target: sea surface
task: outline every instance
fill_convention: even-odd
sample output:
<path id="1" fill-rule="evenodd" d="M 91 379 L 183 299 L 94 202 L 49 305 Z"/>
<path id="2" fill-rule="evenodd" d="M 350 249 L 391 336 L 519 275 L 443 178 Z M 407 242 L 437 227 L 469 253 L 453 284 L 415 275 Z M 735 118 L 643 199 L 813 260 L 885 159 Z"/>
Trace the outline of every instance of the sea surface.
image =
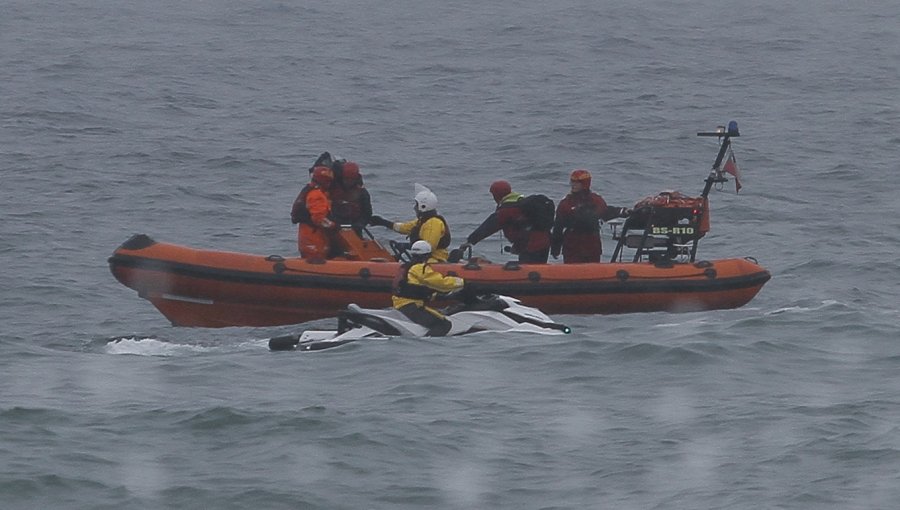
<path id="1" fill-rule="evenodd" d="M 900 506 L 900 28 L 900 3 L 889 0 L 796 2 L 766 0 L 483 2 L 474 0 L 389 2 L 2 0 L 0 18 L 0 509 L 358 509 L 362 508 L 659 509 L 888 509 Z M 568 337 L 515 334 L 361 342 L 318 353 L 269 353 L 265 339 L 306 327 L 179 329 L 110 274 L 106 258 L 134 233 L 196 247 L 289 256 L 297 254 L 289 208 L 317 155 L 324 150 L 359 162 L 378 214 L 398 220 L 412 218 L 413 182 L 433 188 L 458 243 L 492 210 L 488 184 L 503 177 L 519 192 L 563 197 L 572 168 L 590 169 L 595 190 L 618 207 L 670 188 L 698 195 L 718 149 L 715 139 L 695 136 L 734 119 L 741 128 L 733 147 L 744 178 L 738 195 L 731 181 L 711 195 L 712 232 L 700 243 L 700 259 L 753 256 L 774 275 L 754 300 L 737 310 L 554 317 L 575 329 Z M 496 261 L 508 260 L 496 235 L 476 246 L 476 253 Z"/>

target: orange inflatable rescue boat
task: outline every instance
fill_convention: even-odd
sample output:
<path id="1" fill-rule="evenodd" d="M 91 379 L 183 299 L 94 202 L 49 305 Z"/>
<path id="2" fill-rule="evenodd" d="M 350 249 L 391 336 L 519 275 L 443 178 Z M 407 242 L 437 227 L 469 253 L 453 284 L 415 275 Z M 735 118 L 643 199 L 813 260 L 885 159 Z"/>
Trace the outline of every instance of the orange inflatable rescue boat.
<path id="1" fill-rule="evenodd" d="M 700 197 L 688 197 L 675 192 L 661 193 L 637 203 L 631 215 L 613 231 L 616 245 L 611 262 L 583 264 L 497 264 L 477 258 L 434 265 L 436 271 L 462 277 L 474 291 L 512 296 L 549 314 L 602 314 L 659 311 L 677 312 L 737 308 L 749 302 L 770 278 L 770 273 L 751 258 L 696 260 L 697 243 L 709 229 L 708 194 L 712 185 L 726 180 L 720 167 L 732 137 L 737 135 L 736 127 L 702 134 L 722 138 L 719 154 Z M 390 252 L 374 239 L 363 239 L 351 228 L 342 228 L 338 235 L 345 256 L 327 261 L 199 249 L 156 241 L 143 234 L 135 235 L 117 248 L 108 263 L 116 279 L 152 303 L 173 325 L 208 327 L 285 325 L 334 316 L 351 302 L 365 308 L 389 307 L 392 282 L 405 255 L 402 243 L 390 242 Z M 626 251 L 633 252 L 630 260 L 623 260 Z"/>

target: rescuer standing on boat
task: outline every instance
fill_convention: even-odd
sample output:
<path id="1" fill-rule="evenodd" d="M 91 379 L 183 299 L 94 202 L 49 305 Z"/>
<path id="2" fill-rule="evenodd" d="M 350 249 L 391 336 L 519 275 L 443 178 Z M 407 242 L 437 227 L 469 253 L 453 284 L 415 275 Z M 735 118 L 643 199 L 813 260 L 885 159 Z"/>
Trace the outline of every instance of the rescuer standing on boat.
<path id="1" fill-rule="evenodd" d="M 331 188 L 332 212 L 335 222 L 341 225 L 350 225 L 361 236 L 362 230 L 369 222 L 372 216 L 371 196 L 364 186 L 359 166 L 356 162 L 346 161 L 341 164 L 342 170 L 340 180 L 336 179 Z"/>
<path id="2" fill-rule="evenodd" d="M 600 262 L 602 250 L 600 232 L 600 220 L 608 220 L 618 217 L 626 217 L 630 212 L 627 208 L 609 207 L 601 196 L 590 191 L 591 175 L 589 171 L 582 169 L 575 169 L 570 176 L 571 192 L 559 203 L 551 236 L 551 253 L 556 259 L 562 251 L 564 263 L 579 263 Z"/>
<path id="3" fill-rule="evenodd" d="M 525 197 L 512 191 L 510 183 L 504 180 L 497 180 L 490 185 L 490 192 L 497 206 L 495 211 L 484 220 L 467 238 L 466 242 L 460 246 L 460 250 L 464 250 L 502 229 L 503 234 L 512 245 L 510 253 L 517 254 L 519 263 L 547 263 L 550 247 L 550 228 L 553 223 L 553 202 L 542 196 L 549 204 L 549 219 L 542 222 L 531 216 L 525 208 L 526 202 Z"/>
<path id="4" fill-rule="evenodd" d="M 438 261 L 431 257 L 432 247 L 427 241 L 419 240 L 414 242 L 409 250 L 411 260 L 402 264 L 393 284 L 392 306 L 412 321 L 428 329 L 428 336 L 445 336 L 452 327 L 452 322 L 437 310 L 428 306 L 435 293 L 447 293 L 464 289 L 464 280 L 458 277 L 442 275 L 431 267 L 431 263 Z"/>
<path id="5" fill-rule="evenodd" d="M 328 191 L 333 181 L 333 174 L 330 168 L 322 166 L 317 166 L 312 170 L 310 183 L 305 186 L 294 201 L 291 214 L 292 222 L 299 225 L 298 232 L 298 248 L 302 258 L 323 260 L 328 257 L 331 245 L 331 235 L 337 224 L 329 217 L 331 212 L 331 202 L 328 196 Z"/>
<path id="6" fill-rule="evenodd" d="M 437 213 L 437 196 L 426 187 L 416 183 L 416 191 L 414 208 L 417 218 L 404 223 L 393 222 L 376 215 L 372 216 L 369 224 L 389 228 L 399 233 L 407 235 L 411 243 L 421 240 L 427 241 L 432 248 L 431 257 L 440 262 L 446 262 L 449 254 L 447 249 L 451 241 L 450 229 L 445 219 Z"/>

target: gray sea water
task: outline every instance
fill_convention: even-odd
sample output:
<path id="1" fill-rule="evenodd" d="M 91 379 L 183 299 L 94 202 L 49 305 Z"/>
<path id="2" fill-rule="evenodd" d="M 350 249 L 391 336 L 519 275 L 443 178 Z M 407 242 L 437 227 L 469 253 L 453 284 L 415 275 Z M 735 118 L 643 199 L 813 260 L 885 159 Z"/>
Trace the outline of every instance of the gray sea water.
<path id="1" fill-rule="evenodd" d="M 896 508 L 900 499 L 900 330 L 898 176 L 900 153 L 900 3 L 893 1 L 750 1 L 360 2 L 5 0 L 0 7 L 0 508 L 158 509 L 563 508 Z M 173 328 L 150 304 L 113 280 L 105 260 L 133 232 L 202 248 L 293 255 L 297 246 L 288 211 L 312 161 L 324 149 L 360 162 L 378 213 L 397 219 L 409 217 L 413 181 L 431 186 L 459 241 L 491 211 L 488 183 L 506 177 L 518 191 L 563 197 L 572 168 L 587 167 L 608 203 L 626 206 L 666 188 L 698 194 L 718 147 L 695 133 L 737 120 L 743 135 L 734 142 L 745 188 L 736 196 L 731 183 L 712 195 L 712 231 L 699 246 L 701 259 L 753 256 L 774 275 L 758 296 L 741 309 L 680 314 L 557 316 L 576 330 L 567 338 L 502 334 L 443 339 L 374 341 L 314 354 L 270 353 L 265 339 L 300 327 L 203 329 Z M 478 254 L 507 261 L 495 236 L 476 246 Z"/>

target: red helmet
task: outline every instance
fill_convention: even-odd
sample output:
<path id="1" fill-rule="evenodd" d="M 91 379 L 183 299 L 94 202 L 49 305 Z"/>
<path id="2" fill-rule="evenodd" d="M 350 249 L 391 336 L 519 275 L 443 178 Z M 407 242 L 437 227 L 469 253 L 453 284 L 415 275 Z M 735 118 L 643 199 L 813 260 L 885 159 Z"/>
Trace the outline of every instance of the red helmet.
<path id="1" fill-rule="evenodd" d="M 360 181 L 360 170 L 359 165 L 355 162 L 351 161 L 347 161 L 343 163 L 343 168 L 341 176 L 342 182 L 346 185 L 355 184 Z"/>
<path id="2" fill-rule="evenodd" d="M 490 192 L 496 202 L 500 202 L 503 198 L 512 192 L 510 183 L 504 180 L 497 180 L 492 183 L 490 187 Z"/>
<path id="3" fill-rule="evenodd" d="M 571 173 L 570 177 L 570 181 L 575 182 L 579 182 L 587 189 L 589 189 L 591 185 L 591 181 L 592 177 L 589 171 L 584 169 L 576 169 Z"/>
<path id="4" fill-rule="evenodd" d="M 321 166 L 316 166 L 313 171 L 311 181 L 323 188 L 328 188 L 331 186 L 333 179 L 333 173 L 331 169 L 327 167 Z"/>

